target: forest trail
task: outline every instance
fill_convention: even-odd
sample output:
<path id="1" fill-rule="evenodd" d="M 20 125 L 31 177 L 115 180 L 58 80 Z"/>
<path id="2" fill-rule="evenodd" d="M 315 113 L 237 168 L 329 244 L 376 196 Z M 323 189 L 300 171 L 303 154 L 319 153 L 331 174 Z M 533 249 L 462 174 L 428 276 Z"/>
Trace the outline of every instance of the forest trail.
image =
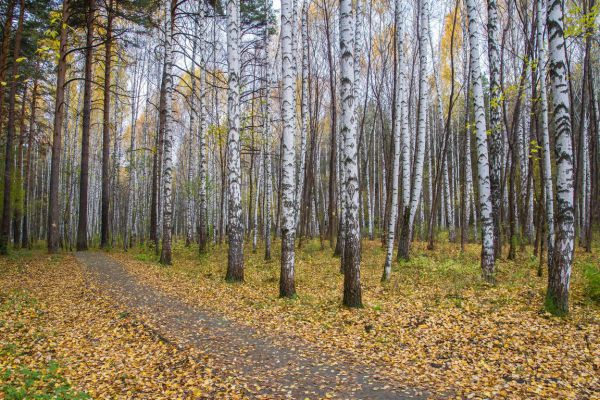
<path id="1" fill-rule="evenodd" d="M 377 375 L 367 367 L 339 363 L 312 348 L 309 343 L 300 343 L 295 347 L 276 345 L 274 338 L 263 337 L 254 329 L 238 324 L 212 312 L 191 307 L 178 299 L 159 292 L 156 288 L 141 283 L 118 262 L 102 252 L 77 252 L 76 258 L 89 271 L 92 278 L 104 290 L 132 311 L 140 313 L 157 327 L 158 333 L 179 346 L 194 346 L 207 354 L 229 370 L 235 377 L 239 373 L 242 379 L 257 391 L 247 394 L 255 398 L 290 398 L 297 399 L 330 397 L 344 399 L 408 399 L 425 398 L 422 394 L 408 391 L 388 381 L 377 380 Z"/>

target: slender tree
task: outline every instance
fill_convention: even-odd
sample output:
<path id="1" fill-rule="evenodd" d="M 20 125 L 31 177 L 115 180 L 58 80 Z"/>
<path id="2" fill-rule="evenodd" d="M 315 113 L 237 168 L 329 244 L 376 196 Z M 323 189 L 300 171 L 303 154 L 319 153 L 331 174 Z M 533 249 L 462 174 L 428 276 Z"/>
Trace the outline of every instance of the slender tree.
<path id="1" fill-rule="evenodd" d="M 68 21 L 70 13 L 70 4 L 69 0 L 63 0 L 62 13 L 60 24 L 60 35 L 56 89 L 54 116 L 51 167 L 49 187 L 48 208 L 48 218 L 47 245 L 49 253 L 56 253 L 59 249 L 59 217 L 60 213 L 58 196 L 59 192 L 59 186 L 60 168 L 62 145 L 62 132 L 65 104 L 64 98 L 65 92 L 65 82 L 67 67 L 66 53 L 67 54 Z"/>
<path id="2" fill-rule="evenodd" d="M 344 288 L 343 305 L 350 307 L 362 307 L 362 298 L 360 282 L 360 228 L 358 215 L 359 199 L 358 174 L 358 158 L 355 117 L 354 78 L 354 25 L 355 21 L 352 6 L 352 0 L 340 0 L 340 53 L 341 89 L 340 93 L 341 105 L 340 132 L 343 138 L 343 163 L 344 171 L 343 198 L 346 204 L 343 216 L 344 223 L 342 225 L 345 230 L 344 239 L 344 254 L 342 258 L 342 268 L 344 272 Z"/>
<path id="3" fill-rule="evenodd" d="M 228 137 L 227 141 L 228 183 L 229 188 L 228 199 L 228 225 L 227 230 L 229 242 L 228 263 L 226 281 L 244 281 L 243 240 L 242 212 L 241 201 L 241 175 L 239 122 L 240 104 L 239 86 L 240 72 L 240 51 L 239 4 L 238 0 L 227 0 L 227 50 L 228 72 Z"/>
<path id="4" fill-rule="evenodd" d="M 423 182 L 423 170 L 425 150 L 425 144 L 427 140 L 426 120 L 427 116 L 427 91 L 428 93 L 426 71 L 428 59 L 427 42 L 429 36 L 428 29 L 428 22 L 429 4 L 428 0 L 420 0 L 418 40 L 419 56 L 419 91 L 417 125 L 417 136 L 415 146 L 415 160 L 413 166 L 412 182 L 410 193 L 410 203 L 404 204 L 402 229 L 399 242 L 398 259 L 409 259 L 409 248 L 413 230 L 415 216 L 421 198 Z"/>
<path id="5" fill-rule="evenodd" d="M 488 22 L 487 26 L 488 36 L 488 50 L 490 74 L 490 98 L 489 103 L 490 113 L 490 149 L 489 153 L 490 159 L 490 184 L 492 204 L 494 232 L 494 249 L 496 258 L 501 255 L 502 246 L 500 230 L 501 226 L 501 211 L 502 189 L 501 184 L 502 156 L 504 151 L 503 146 L 501 113 L 502 93 L 500 82 L 500 50 L 498 40 L 499 25 L 498 21 L 497 0 L 488 0 Z"/>
<path id="6" fill-rule="evenodd" d="M 162 247 L 160 259 L 161 264 L 166 265 L 171 265 L 172 261 L 172 235 L 173 213 L 172 193 L 173 145 L 173 118 L 172 114 L 173 110 L 173 62 L 172 39 L 175 15 L 176 1 L 166 0 L 165 18 L 168 20 L 166 27 L 164 51 L 165 63 L 165 111 L 164 134 L 163 165 L 162 169 L 163 173 L 163 212 Z"/>
<path id="7" fill-rule="evenodd" d="M 554 193 L 552 179 L 552 175 L 549 132 L 547 91 L 546 84 L 546 73 L 547 53 L 545 37 L 546 5 L 546 0 L 538 0 L 537 5 L 537 22 L 538 70 L 540 82 L 540 102 L 541 124 L 542 133 L 541 137 L 543 178 L 545 218 L 547 227 L 547 251 L 548 257 L 547 262 L 548 266 L 552 266 L 552 257 L 554 246 L 555 235 L 554 228 Z"/>
<path id="8" fill-rule="evenodd" d="M 295 217 L 295 188 L 294 184 L 295 166 L 294 135 L 295 137 L 294 92 L 295 80 L 293 74 L 293 54 L 292 21 L 293 13 L 291 0 L 283 0 L 281 4 L 281 54 L 282 64 L 281 68 L 283 92 L 282 99 L 282 118 L 283 122 L 282 143 L 282 157 L 281 161 L 282 175 L 281 181 L 282 211 L 282 222 L 281 229 L 282 241 L 281 268 L 279 289 L 281 297 L 295 297 L 294 267 L 296 222 Z"/>
<path id="9" fill-rule="evenodd" d="M 13 148 L 13 140 L 15 135 L 17 82 L 19 78 L 19 61 L 25 9 L 25 0 L 20 0 L 19 9 L 18 26 L 15 34 L 13 56 L 12 74 L 10 84 L 8 114 L 4 174 L 3 206 L 2 215 L 2 222 L 0 234 L 0 254 L 7 254 L 10 233 L 11 215 L 11 200 L 12 178 L 14 149 Z"/>
<path id="10" fill-rule="evenodd" d="M 488 158 L 488 148 L 482 76 L 479 61 L 479 25 L 477 19 L 478 13 L 475 0 L 466 0 L 468 19 L 471 79 L 473 94 L 477 148 L 478 166 L 479 193 L 480 211 L 482 227 L 482 241 L 481 264 L 483 278 L 488 282 L 494 282 L 494 268 L 495 264 L 494 243 L 494 234 L 492 216 L 492 207 Z"/>
<path id="11" fill-rule="evenodd" d="M 574 190 L 571 112 L 564 33 L 563 13 L 564 3 L 560 0 L 548 0 L 548 7 L 547 22 L 549 45 L 549 70 L 552 93 L 552 108 L 555 137 L 555 153 L 557 161 L 556 186 L 556 206 L 556 238 L 554 250 L 548 276 L 548 288 L 546 296 L 546 309 L 556 314 L 564 314 L 569 312 L 569 290 L 574 248 Z"/>
<path id="12" fill-rule="evenodd" d="M 76 247 L 78 251 L 88 250 L 88 232 L 87 228 L 88 218 L 88 200 L 89 168 L 89 146 L 92 104 L 92 76 L 94 23 L 96 4 L 96 0 L 86 0 L 86 45 L 85 56 L 84 79 L 84 92 L 82 116 L 82 133 L 81 156 L 79 194 L 79 208 L 78 217 L 77 240 Z"/>

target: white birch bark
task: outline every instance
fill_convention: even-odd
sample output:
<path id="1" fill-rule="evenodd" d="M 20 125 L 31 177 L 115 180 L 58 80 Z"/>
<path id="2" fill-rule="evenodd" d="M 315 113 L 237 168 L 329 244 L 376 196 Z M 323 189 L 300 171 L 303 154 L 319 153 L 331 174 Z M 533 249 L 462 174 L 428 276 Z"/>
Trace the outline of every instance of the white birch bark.
<path id="1" fill-rule="evenodd" d="M 500 83 L 500 50 L 498 41 L 499 29 L 497 6 L 497 0 L 488 0 L 488 51 L 490 74 L 490 184 L 492 199 L 495 255 L 500 257 L 501 251 L 501 238 L 500 233 L 501 213 L 500 215 L 502 197 L 501 184 L 502 156 L 504 152 L 503 146 L 501 113 L 502 95 Z"/>
<path id="2" fill-rule="evenodd" d="M 568 90 L 568 83 L 563 26 L 563 11 L 564 3 L 560 0 L 548 0 L 548 10 L 547 21 L 549 44 L 549 70 L 552 86 L 552 106 L 555 135 L 555 153 L 557 161 L 556 184 L 557 194 L 556 239 L 552 263 L 548 276 L 548 289 L 546 299 L 546 307 L 549 311 L 559 314 L 568 313 L 568 299 L 574 248 L 574 200 L 572 132 L 570 112 L 570 100 Z"/>
<path id="3" fill-rule="evenodd" d="M 400 156 L 402 116 L 402 105 L 400 99 L 403 95 L 402 85 L 399 73 L 397 74 L 396 89 L 396 100 L 395 105 L 396 105 L 394 125 L 394 135 L 393 139 L 394 147 L 394 153 L 392 163 L 392 193 L 390 213 L 387 229 L 386 252 L 386 256 L 382 281 L 388 281 L 391 274 L 391 267 L 394 244 L 398 205 L 398 186 L 400 163 Z M 395 14 L 397 65 L 398 71 L 402 70 L 404 61 L 402 48 L 403 46 L 403 24 L 401 18 L 401 0 L 395 0 Z"/>
<path id="4" fill-rule="evenodd" d="M 480 214 L 482 229 L 482 244 L 481 263 L 483 278 L 489 282 L 494 282 L 494 266 L 495 262 L 494 245 L 494 231 L 492 217 L 491 193 L 489 172 L 486 122 L 484 102 L 482 76 L 479 61 L 480 56 L 479 49 L 479 25 L 477 19 L 477 9 L 475 0 L 466 0 L 468 16 L 468 24 L 470 52 L 471 81 L 473 92 L 477 146 L 478 166 L 479 190 Z"/>
<path id="5" fill-rule="evenodd" d="M 282 82 L 282 115 L 283 129 L 282 133 L 281 186 L 281 213 L 282 219 L 281 223 L 282 245 L 280 283 L 280 297 L 295 297 L 294 269 L 295 255 L 294 243 L 295 239 L 295 227 L 296 223 L 295 212 L 295 151 L 294 147 L 295 125 L 295 112 L 294 89 L 295 84 L 294 73 L 293 41 L 292 35 L 293 5 L 291 0 L 282 0 L 281 5 L 281 56 L 282 62 L 281 66 Z"/>
<path id="6" fill-rule="evenodd" d="M 239 129 L 240 121 L 240 86 L 240 36 L 239 25 L 240 13 L 238 0 L 227 0 L 227 50 L 228 72 L 228 139 L 227 148 L 228 178 L 228 226 L 227 230 L 229 242 L 228 265 L 226 279 L 230 281 L 244 281 L 243 241 L 242 210 L 241 203 L 241 176 L 240 153 L 240 134 Z"/>
<path id="7" fill-rule="evenodd" d="M 414 222 L 415 217 L 421 195 L 423 183 L 423 169 L 427 136 L 426 124 L 427 104 L 427 96 L 428 90 L 426 70 L 428 61 L 427 42 L 429 36 L 427 23 L 429 10 L 429 0 L 421 0 L 420 9 L 420 29 L 418 41 L 419 53 L 419 91 L 417 128 L 415 144 L 415 158 L 413 170 L 413 178 L 410 194 L 410 201 L 408 207 L 405 206 L 403 219 L 402 235 L 399 242 L 398 258 L 409 259 L 409 246 L 412 235 Z"/>
<path id="8" fill-rule="evenodd" d="M 552 180 L 552 174 L 549 133 L 548 110 L 548 105 L 546 81 L 546 74 L 547 52 L 545 37 L 546 7 L 546 0 L 538 0 L 537 9 L 537 35 L 538 53 L 538 68 L 540 79 L 540 103 L 542 138 L 542 144 L 541 142 L 543 160 L 542 164 L 544 180 L 545 208 L 547 231 L 547 262 L 548 266 L 552 265 L 552 258 L 555 238 L 554 203 L 554 192 Z"/>
<path id="9" fill-rule="evenodd" d="M 261 151 L 259 162 L 259 169 L 257 174 L 256 183 L 256 188 L 254 201 L 253 214 L 253 239 L 252 243 L 253 251 L 255 254 L 258 240 L 258 214 L 259 202 L 261 183 L 262 172 L 263 168 L 264 158 Z"/>
<path id="10" fill-rule="evenodd" d="M 300 159 L 299 168 L 297 172 L 297 181 L 295 197 L 295 226 L 298 227 L 300 215 L 300 204 L 304 187 L 305 175 L 306 154 L 308 125 L 308 35 L 308 0 L 303 0 L 301 14 L 301 33 L 302 49 L 301 72 L 301 89 L 300 144 Z"/>
<path id="11" fill-rule="evenodd" d="M 173 75 L 172 71 L 173 67 L 172 41 L 174 13 L 172 1 L 166 1 L 165 14 L 167 21 L 165 32 L 165 94 L 165 117 L 163 159 L 163 193 L 164 197 L 163 202 L 163 224 L 162 247 L 160 260 L 162 264 L 171 265 L 171 248 L 173 209 L 172 199 L 173 135 L 173 119 L 172 115 L 173 91 Z"/>
<path id="12" fill-rule="evenodd" d="M 346 205 L 342 225 L 345 229 L 344 240 L 344 252 L 342 268 L 344 272 L 344 289 L 343 304 L 349 307 L 362 307 L 362 300 L 360 282 L 360 232 L 358 212 L 359 200 L 358 173 L 358 158 L 355 117 L 354 76 L 354 19 L 352 7 L 352 0 L 340 0 L 340 64 L 341 80 L 340 91 L 341 107 L 340 132 L 343 139 L 344 197 Z"/>
<path id="13" fill-rule="evenodd" d="M 207 88 L 206 81 L 206 58 L 207 43 L 205 40 L 206 31 L 205 10 L 205 4 L 202 0 L 198 2 L 199 26 L 199 43 L 200 63 L 198 119 L 199 119 L 198 127 L 199 157 L 198 155 L 199 166 L 198 170 L 199 190 L 198 230 L 199 252 L 202 253 L 206 251 L 208 236 L 208 227 L 207 182 L 208 178 L 207 173 L 207 164 L 206 125 L 207 110 L 206 103 L 206 92 Z"/>

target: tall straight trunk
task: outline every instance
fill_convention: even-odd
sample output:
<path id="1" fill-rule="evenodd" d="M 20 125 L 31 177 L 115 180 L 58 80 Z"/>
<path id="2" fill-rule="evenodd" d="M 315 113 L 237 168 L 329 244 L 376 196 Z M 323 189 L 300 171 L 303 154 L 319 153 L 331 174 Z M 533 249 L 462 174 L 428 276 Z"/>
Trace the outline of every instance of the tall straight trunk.
<path id="1" fill-rule="evenodd" d="M 269 23 L 264 33 L 265 49 L 265 60 L 264 60 L 266 76 L 265 83 L 265 100 L 263 104 L 263 113 L 264 123 L 263 130 L 264 174 L 264 230 L 265 252 L 264 257 L 267 261 L 271 259 L 271 231 L 272 185 L 271 160 L 271 153 L 272 149 L 271 140 L 271 117 L 272 113 L 270 97 L 270 93 L 272 85 L 271 81 L 272 77 L 269 54 Z"/>
<path id="2" fill-rule="evenodd" d="M 329 69 L 330 103 L 331 112 L 330 127 L 330 136 L 331 144 L 330 148 L 329 167 L 328 215 L 327 234 L 330 242 L 330 246 L 333 247 L 333 243 L 335 231 L 337 203 L 336 198 L 337 172 L 337 110 L 336 99 L 335 68 L 333 60 L 332 35 L 333 35 L 330 18 L 332 13 L 327 9 L 327 3 L 325 0 L 323 3 L 325 10 L 325 21 L 327 48 L 327 54 Z"/>
<path id="3" fill-rule="evenodd" d="M 391 192 L 391 201 L 390 212 L 387 229 L 386 252 L 382 281 L 388 281 L 391 274 L 391 267 L 395 236 L 396 223 L 398 208 L 398 192 L 400 161 L 400 156 L 401 138 L 404 132 L 401 132 L 402 128 L 402 108 L 403 104 L 400 99 L 404 97 L 402 81 L 400 80 L 401 72 L 404 68 L 403 35 L 403 24 L 401 18 L 401 0 L 395 0 L 395 13 L 396 47 L 397 60 L 395 61 L 398 71 L 395 86 L 395 110 L 393 144 L 394 151 L 392 163 Z"/>
<path id="4" fill-rule="evenodd" d="M 76 247 L 78 251 L 83 251 L 88 249 L 87 234 L 88 208 L 89 163 L 89 149 L 90 127 L 92 107 L 92 88 L 91 90 L 92 78 L 93 48 L 93 28 L 96 5 L 96 0 L 87 0 L 86 27 L 87 31 L 86 36 L 86 45 L 84 75 L 84 92 L 82 116 L 82 133 L 81 156 L 79 194 L 79 208 L 78 217 L 77 240 Z"/>
<path id="5" fill-rule="evenodd" d="M 22 226 L 23 204 L 22 192 L 21 190 L 23 183 L 23 150 L 25 138 L 25 113 L 27 97 L 27 91 L 28 87 L 24 84 L 21 102 L 19 130 L 19 139 L 17 149 L 16 167 L 15 176 L 15 183 L 17 187 L 14 198 L 13 234 L 13 243 L 15 248 L 19 248 L 21 244 L 21 230 Z"/>
<path id="6" fill-rule="evenodd" d="M 167 24 L 165 34 L 165 44 L 164 49 L 165 55 L 165 111 L 164 134 L 163 165 L 162 169 L 163 177 L 163 215 L 162 238 L 162 248 L 160 258 L 160 263 L 164 265 L 171 265 L 172 261 L 172 238 L 173 216 L 172 189 L 173 149 L 173 118 L 172 114 L 173 94 L 173 67 L 172 40 L 176 2 L 172 1 L 166 1 L 166 12 Z"/>
<path id="7" fill-rule="evenodd" d="M 67 52 L 67 42 L 68 28 L 67 23 L 70 11 L 69 4 L 69 0 L 63 0 L 60 34 L 60 42 L 57 75 L 55 106 L 54 114 L 53 135 L 50 180 L 49 184 L 47 245 L 49 253 L 56 253 L 59 249 L 59 215 L 60 211 L 58 195 L 59 187 L 59 178 L 62 141 L 62 131 L 65 104 L 64 100 L 65 90 L 65 81 L 67 66 L 66 54 Z"/>
<path id="8" fill-rule="evenodd" d="M 189 104 L 189 120 L 187 158 L 186 185 L 185 190 L 186 194 L 185 205 L 185 246 L 189 247 L 193 240 L 193 220 L 192 216 L 193 210 L 192 181 L 193 147 L 196 125 L 195 117 L 197 112 L 195 108 L 195 103 L 197 92 L 197 82 L 195 70 L 195 66 L 197 50 L 197 37 L 193 37 L 192 42 L 191 69 L 189 73 L 191 84 Z M 197 19 L 195 19 L 195 36 L 198 36 L 199 32 Z M 203 2 L 198 2 L 199 8 Z M 200 168 L 204 167 L 200 164 Z"/>
<path id="9" fill-rule="evenodd" d="M 295 80 L 293 74 L 293 58 L 292 49 L 293 45 L 292 32 L 292 0 L 283 0 L 281 4 L 281 50 L 282 64 L 281 68 L 282 82 L 282 118 L 283 122 L 282 143 L 282 157 L 281 161 L 282 175 L 281 181 L 282 221 L 281 227 L 282 241 L 281 266 L 279 289 L 280 297 L 295 297 L 294 264 L 295 250 L 294 246 L 295 240 L 295 199 L 294 187 L 295 153 L 294 149 L 295 121 L 295 113 L 294 90 Z"/>
<path id="10" fill-rule="evenodd" d="M 344 275 L 344 286 L 343 305 L 350 307 L 362 307 L 362 299 L 360 281 L 360 230 L 358 214 L 359 198 L 358 165 L 358 158 L 355 117 L 354 62 L 354 19 L 352 7 L 352 0 L 340 0 L 340 32 L 341 102 L 342 108 L 340 130 L 344 142 L 343 151 L 344 182 L 343 187 L 344 194 L 343 198 L 346 204 L 343 217 L 344 239 L 344 254 L 342 258 Z"/>
<path id="11" fill-rule="evenodd" d="M 2 222 L 0 234 L 0 254 L 7 254 L 9 241 L 11 221 L 11 194 L 12 188 L 13 150 L 13 141 L 15 133 L 16 117 L 16 98 L 19 62 L 13 61 L 12 72 L 10 79 L 10 84 L 8 114 L 6 141 L 4 176 L 3 204 L 2 215 Z M 16 32 L 14 42 L 13 60 L 17 60 L 20 56 L 21 38 L 22 36 L 25 4 L 24 0 L 20 0 L 20 8 L 17 31 Z"/>
<path id="12" fill-rule="evenodd" d="M 429 169 L 430 175 L 429 184 L 430 207 L 428 241 L 428 250 L 434 250 L 434 221 L 441 190 L 443 186 L 442 216 L 446 218 L 449 234 L 449 239 L 452 243 L 456 239 L 453 203 L 449 173 L 451 166 L 451 160 L 450 156 L 452 152 L 448 150 L 448 143 L 451 138 L 451 119 L 454 102 L 454 33 L 456 25 L 456 13 L 454 13 L 450 44 L 450 62 L 451 74 L 450 78 L 451 86 L 447 119 L 444 119 L 443 110 L 443 106 L 439 73 L 439 68 L 434 62 L 434 77 L 438 107 L 437 113 L 439 121 L 439 126 L 442 130 L 442 142 L 438 150 L 436 158 L 440 161 L 435 169 L 435 176 L 433 173 L 433 164 L 432 162 Z M 432 145 L 429 156 L 433 157 L 435 152 Z M 429 34 L 429 40 L 433 54 L 433 48 L 431 38 Z M 435 143 L 432 136 L 432 144 Z M 440 178 L 443 179 L 440 185 Z M 443 173 L 442 177 L 439 176 Z"/>
<path id="13" fill-rule="evenodd" d="M 417 135 L 415 146 L 415 160 L 413 166 L 413 179 L 411 187 L 409 204 L 404 205 L 401 235 L 399 240 L 398 259 L 409 259 L 409 248 L 413 230 L 414 220 L 421 196 L 423 181 L 423 169 L 425 150 L 425 146 L 427 138 L 426 124 L 427 104 L 427 96 L 428 88 L 426 72 L 428 55 L 427 50 L 427 41 L 429 36 L 428 29 L 428 15 L 429 5 L 428 0 L 421 0 L 419 14 L 420 14 L 418 46 L 419 50 L 419 91 L 418 112 Z"/>
<path id="14" fill-rule="evenodd" d="M 101 238 L 100 247 L 105 248 L 109 246 L 109 229 L 110 189 L 110 107 L 111 74 L 112 62 L 112 28 L 114 15 L 113 4 L 113 0 L 109 0 L 107 7 L 107 18 L 105 48 L 104 71 L 104 89 L 103 112 L 102 158 L 102 187 L 101 210 Z"/>
<path id="15" fill-rule="evenodd" d="M 36 106 L 38 91 L 38 81 L 36 77 L 33 84 L 32 95 L 30 106 L 30 114 L 26 153 L 24 166 L 23 191 L 23 222 L 21 242 L 21 248 L 30 248 L 31 244 L 30 240 L 29 225 L 29 195 L 31 184 L 31 173 L 32 149 L 35 132 L 36 114 Z"/>
<path id="16" fill-rule="evenodd" d="M 229 129 L 227 142 L 228 182 L 229 189 L 228 208 L 228 237 L 229 241 L 228 264 L 226 280 L 231 281 L 244 281 L 243 241 L 242 211 L 241 204 L 241 178 L 239 116 L 240 106 L 240 81 L 240 51 L 239 44 L 240 40 L 239 21 L 240 13 L 238 0 L 227 0 L 227 50 L 228 72 L 228 125 Z"/>
<path id="17" fill-rule="evenodd" d="M 549 69 L 552 87 L 552 110 L 555 133 L 555 153 L 557 161 L 556 186 L 557 190 L 556 238 L 554 251 L 548 275 L 548 288 L 546 296 L 546 309 L 556 314 L 564 314 L 568 313 L 569 290 L 574 248 L 574 190 L 571 115 L 565 48 L 565 42 L 563 30 L 563 11 L 564 3 L 560 0 L 548 0 L 548 9 L 547 22 L 550 54 L 549 59 Z"/>
<path id="18" fill-rule="evenodd" d="M 152 174 L 151 197 L 150 222 L 150 239 L 156 247 L 158 252 L 158 227 L 160 199 L 160 183 L 164 130 L 164 111 L 166 87 L 165 64 L 163 59 L 163 66 L 161 76 L 158 113 L 159 113 L 156 129 L 155 147 L 153 153 L 153 167 Z"/>
<path id="19" fill-rule="evenodd" d="M 548 105 L 546 81 L 546 73 L 547 51 L 545 37 L 546 7 L 546 0 L 538 0 L 537 5 L 537 32 L 538 56 L 538 68 L 540 79 L 540 101 L 541 123 L 542 132 L 541 133 L 542 161 L 543 176 L 545 220 L 547 225 L 547 261 L 549 268 L 552 264 L 552 259 L 555 237 L 554 224 L 554 192 L 552 180 L 552 174 L 548 116 Z"/>
<path id="20" fill-rule="evenodd" d="M 300 158 L 299 167 L 297 173 L 295 199 L 295 225 L 298 226 L 300 220 L 301 202 L 301 198 L 304 188 L 306 176 L 305 170 L 307 149 L 308 123 L 309 104 L 308 103 L 308 0 L 303 0 L 301 15 L 301 38 L 302 42 L 301 97 L 300 135 Z"/>
<path id="21" fill-rule="evenodd" d="M 14 13 L 14 9 L 16 4 L 16 0 L 9 0 L 6 7 L 6 13 L 3 27 L 2 44 L 0 50 L 0 81 L 5 82 L 6 78 L 7 66 L 12 28 Z M 5 86 L 0 84 L 0 130 L 2 130 L 2 124 L 4 120 L 4 112 Z"/>
<path id="22" fill-rule="evenodd" d="M 199 188 L 200 192 L 199 197 L 198 229 L 199 243 L 199 252 L 202 253 L 206 252 L 208 239 L 208 228 L 207 183 L 207 168 L 206 135 L 206 92 L 207 88 L 206 81 L 206 68 L 205 61 L 206 47 L 205 34 L 206 30 L 205 19 L 205 5 L 203 1 L 198 2 L 200 37 L 200 82 L 199 121 Z"/>
<path id="23" fill-rule="evenodd" d="M 490 73 L 490 144 L 490 183 L 492 203 L 494 234 L 494 251 L 496 257 L 500 257 L 502 248 L 500 225 L 501 225 L 501 202 L 502 198 L 501 187 L 501 178 L 503 146 L 501 118 L 501 112 L 502 92 L 500 84 L 500 53 L 498 39 L 499 28 L 497 6 L 497 0 L 488 0 L 488 50 Z"/>
<path id="24" fill-rule="evenodd" d="M 488 158 L 487 136 L 482 77 L 479 61 L 479 25 L 477 19 L 477 9 L 475 0 L 466 0 L 468 16 L 468 21 L 470 56 L 471 82 L 473 91 L 478 163 L 479 197 L 482 228 L 482 241 L 481 264 L 483 278 L 488 282 L 494 282 L 495 253 L 494 248 L 494 230 L 492 218 L 492 207 Z"/>
<path id="25" fill-rule="evenodd" d="M 253 212 L 252 219 L 253 219 L 252 226 L 253 227 L 252 234 L 253 234 L 252 241 L 252 249 L 253 253 L 256 253 L 258 239 L 259 233 L 259 222 L 258 218 L 259 210 L 258 212 L 259 206 L 260 192 L 261 184 L 262 172 L 264 161 L 263 148 L 261 147 L 259 158 L 259 167 L 258 171 L 256 175 L 256 191 L 254 195 L 254 199 L 249 199 L 254 202 Z"/>

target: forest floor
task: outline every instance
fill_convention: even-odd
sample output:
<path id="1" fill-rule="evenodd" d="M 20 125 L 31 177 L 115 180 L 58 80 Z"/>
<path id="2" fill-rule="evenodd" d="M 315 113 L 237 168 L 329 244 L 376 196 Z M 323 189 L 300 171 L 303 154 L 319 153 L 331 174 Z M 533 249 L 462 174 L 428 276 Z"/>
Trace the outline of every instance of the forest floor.
<path id="1" fill-rule="evenodd" d="M 578 251 L 572 277 L 571 314 L 565 318 L 554 318 L 542 310 L 546 277 L 536 277 L 538 260 L 525 248 L 515 261 L 499 261 L 496 286 L 489 286 L 480 279 L 478 263 L 479 245 L 468 246 L 463 254 L 456 245 L 442 242 L 434 252 L 427 251 L 424 244 L 414 243 L 412 261 L 395 263 L 391 281 L 382 285 L 380 281 L 384 252 L 379 242 L 364 241 L 362 258 L 363 310 L 350 310 L 341 306 L 342 279 L 338 259 L 332 257 L 329 247 L 322 251 L 318 242 L 307 242 L 297 253 L 296 273 L 297 299 L 278 299 L 278 245 L 274 245 L 273 261 L 263 262 L 262 249 L 254 255 L 247 247 L 245 284 L 224 283 L 227 247 L 214 247 L 207 256 L 176 242 L 173 267 L 160 267 L 151 249 L 136 248 L 129 251 L 77 255 L 65 254 L 49 257 L 41 251 L 16 251 L 0 262 L 0 398 L 29 398 L 18 393 L 68 393 L 60 398 L 161 398 L 196 398 L 281 397 L 390 398 L 417 396 L 475 398 L 600 398 L 600 345 L 599 264 L 598 247 L 591 255 Z M 316 376 L 320 381 L 315 387 L 307 384 Z M 289 368 L 272 368 L 279 361 Z"/>

